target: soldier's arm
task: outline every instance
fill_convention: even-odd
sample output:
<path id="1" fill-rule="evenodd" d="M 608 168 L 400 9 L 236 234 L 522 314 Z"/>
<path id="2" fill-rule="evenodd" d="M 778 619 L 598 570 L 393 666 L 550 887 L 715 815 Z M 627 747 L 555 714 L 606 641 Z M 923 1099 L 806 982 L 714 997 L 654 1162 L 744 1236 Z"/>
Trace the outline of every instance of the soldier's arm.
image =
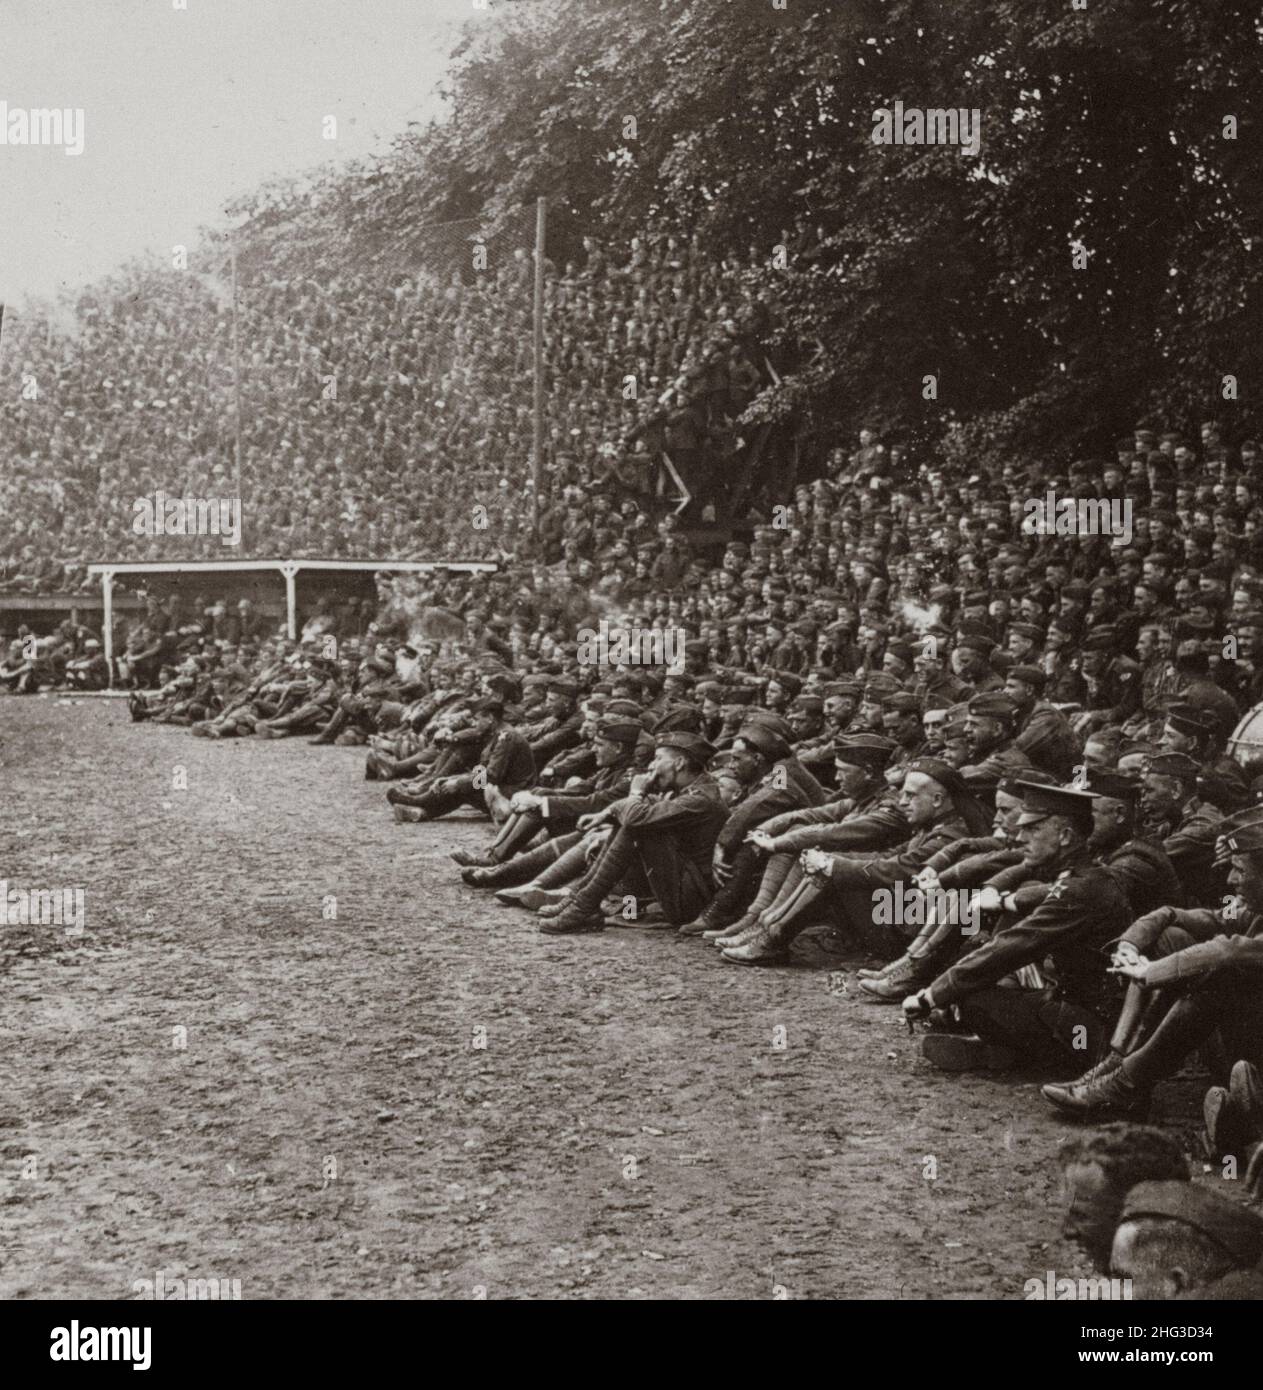
<path id="1" fill-rule="evenodd" d="M 1061 939 L 1076 935 L 1086 923 L 1097 918 L 1098 906 L 1094 901 L 1101 889 L 1089 879 L 1071 880 L 1056 897 L 1049 893 L 1039 905 L 1020 920 L 1002 929 L 989 941 L 963 957 L 931 985 L 929 995 L 932 1006 L 942 1008 L 996 982 L 1024 966 L 1042 961 Z"/>

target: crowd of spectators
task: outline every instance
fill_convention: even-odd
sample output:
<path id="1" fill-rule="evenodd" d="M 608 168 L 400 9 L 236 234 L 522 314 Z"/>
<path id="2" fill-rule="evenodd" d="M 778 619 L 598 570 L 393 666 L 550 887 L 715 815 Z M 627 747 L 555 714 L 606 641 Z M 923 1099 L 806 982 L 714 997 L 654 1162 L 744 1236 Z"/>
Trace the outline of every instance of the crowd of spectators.
<path id="1" fill-rule="evenodd" d="M 240 342 L 242 545 L 230 549 L 218 535 L 137 534 L 135 503 L 155 495 L 216 499 L 236 497 L 233 294 L 222 274 L 138 264 L 81 294 L 72 308 L 6 313 L 0 357 L 0 591 L 41 592 L 86 589 L 85 562 L 290 557 L 435 560 L 522 556 L 532 549 L 532 257 L 503 238 L 485 245 L 462 223 L 443 256 L 407 268 L 311 249 L 243 254 L 236 300 Z M 757 342 L 769 319 L 756 255 L 711 263 L 692 245 L 666 236 L 633 240 L 624 257 L 613 257 L 589 239 L 581 263 L 545 264 L 546 419 L 542 513 L 543 559 L 562 559 L 567 507 L 600 484 L 654 518 L 680 505 L 680 482 L 694 495 L 693 516 L 725 497 L 725 479 L 752 438 L 735 420 L 766 379 Z"/>

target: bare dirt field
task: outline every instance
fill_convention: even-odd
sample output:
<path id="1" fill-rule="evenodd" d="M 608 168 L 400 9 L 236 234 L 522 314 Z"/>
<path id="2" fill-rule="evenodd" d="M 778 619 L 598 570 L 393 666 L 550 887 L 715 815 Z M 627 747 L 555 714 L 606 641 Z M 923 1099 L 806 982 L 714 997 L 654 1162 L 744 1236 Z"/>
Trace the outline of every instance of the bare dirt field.
<path id="1" fill-rule="evenodd" d="M 1020 1298 L 1027 1277 L 1084 1271 L 1058 1239 L 1054 1150 L 1066 1127 L 1048 1115 L 1031 1078 L 948 1078 L 930 1071 L 893 1010 L 861 1002 L 848 969 L 739 969 L 702 942 L 642 927 L 571 939 L 540 936 L 532 918 L 462 886 L 447 853 L 486 842 L 485 823 L 394 824 L 379 785 L 363 782 L 361 750 L 307 747 L 302 740 L 214 742 L 130 721 L 122 701 L 0 698 L 0 875 L 12 887 L 83 887 L 87 928 L 78 938 L 57 927 L 0 927 L 0 1298 L 132 1298 L 135 1280 L 173 1277 L 239 1279 L 242 1298 Z"/>

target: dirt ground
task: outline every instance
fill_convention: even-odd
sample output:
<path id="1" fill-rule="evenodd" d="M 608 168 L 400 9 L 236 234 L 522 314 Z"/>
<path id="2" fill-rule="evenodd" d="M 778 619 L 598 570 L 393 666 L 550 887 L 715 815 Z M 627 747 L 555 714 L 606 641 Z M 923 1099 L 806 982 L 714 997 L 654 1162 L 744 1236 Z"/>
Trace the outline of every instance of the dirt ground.
<path id="1" fill-rule="evenodd" d="M 239 1279 L 242 1298 L 1020 1298 L 1025 1278 L 1087 1272 L 1059 1239 L 1054 1150 L 1066 1127 L 1048 1115 L 1031 1078 L 952 1078 L 930 1072 L 893 1010 L 861 1002 L 849 970 L 736 968 L 705 943 L 642 927 L 571 939 L 540 936 L 532 918 L 462 886 L 447 853 L 486 842 L 486 824 L 471 820 L 401 827 L 388 814 L 381 786 L 363 781 L 361 750 L 307 747 L 301 740 L 214 742 L 130 721 L 122 701 L 0 698 L 0 874 L 12 887 L 83 887 L 87 928 L 78 938 L 57 927 L 0 927 L 0 1298 L 131 1298 L 135 1280 L 169 1277 Z"/>

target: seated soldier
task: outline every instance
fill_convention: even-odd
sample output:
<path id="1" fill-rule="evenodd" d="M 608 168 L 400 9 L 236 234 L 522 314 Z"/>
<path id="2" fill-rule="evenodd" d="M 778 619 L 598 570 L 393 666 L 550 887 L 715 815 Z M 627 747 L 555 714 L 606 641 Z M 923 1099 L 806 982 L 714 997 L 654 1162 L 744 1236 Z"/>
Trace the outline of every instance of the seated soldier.
<path id="1" fill-rule="evenodd" d="M 724 959 L 742 964 L 771 964 L 786 958 L 791 941 L 823 912 L 831 908 L 840 914 L 844 929 L 871 939 L 873 890 L 908 881 L 938 851 L 953 840 L 983 831 L 987 816 L 963 784 L 958 772 L 939 759 L 922 758 L 908 762 L 896 805 L 907 829 L 902 842 L 886 853 L 832 852 L 817 848 L 804 850 L 801 863 L 806 874 L 793 895 L 761 920 L 756 930 L 740 943 L 723 949 Z M 901 940 L 887 954 L 894 954 L 906 944 Z"/>
<path id="2" fill-rule="evenodd" d="M 834 745 L 836 796 L 823 804 L 774 816 L 749 832 L 749 843 L 766 859 L 757 893 L 743 915 L 728 927 L 702 933 L 720 949 L 740 944 L 779 903 L 793 893 L 802 879 L 800 857 L 803 849 L 824 846 L 874 850 L 896 844 L 907 832 L 906 820 L 898 807 L 898 791 L 888 785 L 883 774 L 897 745 L 882 735 L 864 733 L 842 737 Z"/>
<path id="3" fill-rule="evenodd" d="M 791 731 L 778 719 L 752 717 L 740 729 L 732 747 L 737 773 L 752 788 L 731 813 L 719 836 L 714 853 L 713 874 L 719 889 L 704 913 L 679 929 L 684 936 L 721 931 L 741 918 L 756 891 L 762 868 L 761 853 L 748 840 L 751 833 L 765 822 L 796 809 L 823 805 L 827 794 L 813 776 L 796 759 L 784 734 Z"/>
<path id="4" fill-rule="evenodd" d="M 508 817 L 511 797 L 530 784 L 534 777 L 535 765 L 530 746 L 518 731 L 504 721 L 505 704 L 501 696 L 487 695 L 469 703 L 473 719 L 472 731 L 479 749 L 477 764 L 465 772 L 433 779 L 424 791 L 417 794 L 392 787 L 387 795 L 394 806 L 395 819 L 402 822 L 420 822 L 438 818 L 463 805 L 487 812 L 497 823 Z"/>
<path id="5" fill-rule="evenodd" d="M 1228 1058 L 1263 1062 L 1263 1015 L 1257 1007 L 1258 981 L 1263 965 L 1263 819 L 1257 817 L 1223 836 L 1223 853 L 1230 857 L 1229 885 L 1237 896 L 1218 909 L 1159 909 L 1136 922 L 1120 939 L 1112 972 L 1136 984 L 1137 1007 L 1125 1010 L 1120 1023 L 1128 1024 L 1128 1013 L 1148 1036 L 1137 1045 L 1117 1029 L 1104 1060 L 1074 1083 L 1044 1086 L 1042 1095 L 1058 1109 L 1081 1115 L 1127 1113 L 1144 1107 L 1155 1084 L 1178 1071 L 1190 1054 L 1218 1034 Z M 1144 1017 L 1151 1009 L 1159 1015 L 1156 1022 Z"/>
<path id="6" fill-rule="evenodd" d="M 1129 915 L 1125 896 L 1113 876 L 1092 861 L 1086 845 L 1093 830 L 1092 797 L 1088 792 L 1018 782 L 1024 806 L 1016 827 L 1028 874 L 1052 881 L 1039 891 L 1037 905 L 1012 912 L 990 939 L 965 955 L 926 988 L 904 1000 L 904 1014 L 911 1021 L 954 1005 L 969 1035 L 943 1030 L 925 1035 L 922 1055 L 942 1069 L 1004 1068 L 1021 1061 L 1044 1068 L 1072 1065 L 1098 1053 L 1103 1042 L 1108 1008 L 1103 948 L 1125 928 Z M 1012 987 L 1009 978 L 1028 965 L 1040 971 L 1039 987 Z"/>
<path id="7" fill-rule="evenodd" d="M 644 728 L 638 719 L 614 717 L 597 721 L 592 736 L 596 767 L 590 779 L 575 779 L 554 791 L 539 787 L 515 793 L 510 802 L 510 813 L 483 863 L 458 851 L 451 856 L 465 867 L 461 877 L 472 886 L 504 889 L 528 882 L 536 873 L 557 858 L 583 835 L 577 828 L 581 818 L 599 812 L 627 794 L 635 766 L 637 747 Z M 538 857 L 529 850 L 532 843 L 541 833 L 546 838 Z"/>
<path id="8" fill-rule="evenodd" d="M 1021 864 L 1024 857 L 1017 841 L 1017 823 L 1023 808 L 1017 776 L 1002 778 L 994 793 L 995 811 L 991 836 L 965 838 L 951 842 L 932 857 L 914 880 L 922 892 L 953 891 L 985 885 L 999 870 Z M 861 989 L 869 996 L 882 1002 L 899 1003 L 910 993 L 933 980 L 968 943 L 954 915 L 943 914 L 943 920 L 929 920 L 905 952 L 880 969 L 862 969 L 857 972 Z M 1022 780 L 1051 786 L 1052 777 L 1030 768 Z"/>
<path id="9" fill-rule="evenodd" d="M 580 884 L 570 892 L 560 911 L 543 922 L 540 929 L 550 934 L 572 934 L 603 930 L 602 904 L 606 896 L 617 891 L 655 899 L 667 921 L 677 927 L 703 910 L 712 893 L 711 862 L 719 831 L 728 814 L 714 779 L 703 770 L 716 750 L 696 733 L 674 732 L 656 735 L 656 751 L 648 772 L 633 778 L 628 796 L 598 813 L 596 819 L 614 829 Z"/>

